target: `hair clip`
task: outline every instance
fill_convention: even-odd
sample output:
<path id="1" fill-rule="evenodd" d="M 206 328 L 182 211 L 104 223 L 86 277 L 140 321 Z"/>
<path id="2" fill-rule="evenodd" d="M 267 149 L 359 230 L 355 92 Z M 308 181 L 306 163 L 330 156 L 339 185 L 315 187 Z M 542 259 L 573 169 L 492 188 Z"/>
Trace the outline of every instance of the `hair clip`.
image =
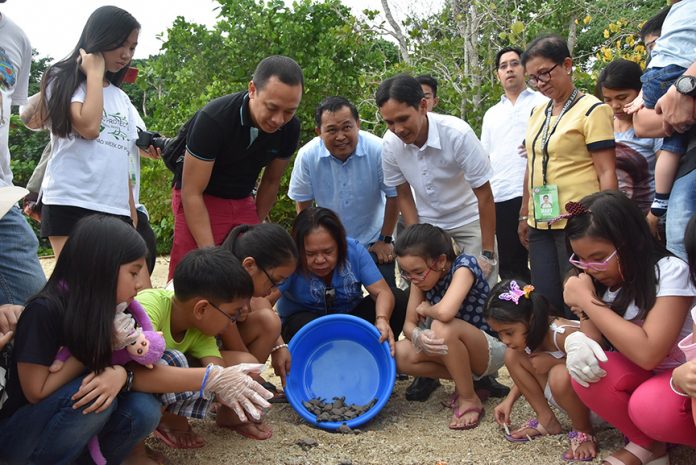
<path id="1" fill-rule="evenodd" d="M 587 214 L 592 212 L 579 202 L 570 201 L 566 203 L 565 208 L 567 213 L 561 215 L 548 221 L 549 226 L 550 225 L 559 221 Z"/>
<path id="2" fill-rule="evenodd" d="M 523 286 L 523 291 L 525 298 L 529 299 L 531 294 L 535 289 L 536 288 L 532 285 L 530 284 Z"/>
<path id="3" fill-rule="evenodd" d="M 500 294 L 498 298 L 501 300 L 514 302 L 517 306 L 520 298 L 525 295 L 525 291 L 521 290 L 519 286 L 515 280 L 511 280 L 510 283 L 509 291 Z"/>

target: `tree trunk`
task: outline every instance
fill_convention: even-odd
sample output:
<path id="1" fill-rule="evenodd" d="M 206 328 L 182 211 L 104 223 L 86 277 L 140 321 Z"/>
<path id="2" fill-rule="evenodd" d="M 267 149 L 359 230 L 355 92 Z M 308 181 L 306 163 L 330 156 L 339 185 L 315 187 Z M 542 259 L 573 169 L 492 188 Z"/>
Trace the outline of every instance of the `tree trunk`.
<path id="1" fill-rule="evenodd" d="M 394 18 L 387 0 L 380 0 L 386 17 L 393 30 L 392 36 L 397 40 L 402 59 L 405 63 L 410 64 L 410 56 L 408 51 L 407 42 L 405 37 L 398 23 Z"/>
<path id="2" fill-rule="evenodd" d="M 576 25 L 577 15 L 572 15 L 569 22 L 569 26 L 567 43 L 570 54 L 572 58 L 574 47 L 577 41 L 577 23 Z"/>

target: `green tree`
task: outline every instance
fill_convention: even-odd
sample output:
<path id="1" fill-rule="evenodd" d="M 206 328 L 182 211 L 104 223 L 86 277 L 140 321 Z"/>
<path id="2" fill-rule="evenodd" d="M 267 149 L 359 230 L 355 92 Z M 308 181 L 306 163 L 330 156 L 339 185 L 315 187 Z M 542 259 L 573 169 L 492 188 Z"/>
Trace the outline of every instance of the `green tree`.
<path id="1" fill-rule="evenodd" d="M 398 49 L 352 15 L 350 9 L 337 0 L 321 2 L 304 0 L 289 6 L 280 0 L 220 0 L 219 22 L 211 29 L 177 18 L 169 30 L 160 55 L 150 59 L 140 74 L 140 85 L 143 92 L 149 127 L 173 136 L 180 126 L 197 110 L 216 97 L 246 89 L 258 62 L 268 55 L 280 54 L 292 57 L 302 66 L 305 77 L 305 93 L 297 115 L 302 123 L 301 144 L 314 137 L 314 109 L 321 99 L 330 95 L 342 95 L 355 101 L 363 116 L 365 129 L 375 128 L 378 124 L 373 99 L 374 89 L 391 65 L 399 60 Z M 170 247 L 172 228 L 168 190 L 172 175 L 160 164 L 151 164 L 144 162 L 141 199 L 150 211 L 152 222 L 161 246 Z M 295 216 L 294 205 L 287 195 L 290 170 L 283 177 L 278 201 L 271 214 L 272 221 L 288 224 Z"/>

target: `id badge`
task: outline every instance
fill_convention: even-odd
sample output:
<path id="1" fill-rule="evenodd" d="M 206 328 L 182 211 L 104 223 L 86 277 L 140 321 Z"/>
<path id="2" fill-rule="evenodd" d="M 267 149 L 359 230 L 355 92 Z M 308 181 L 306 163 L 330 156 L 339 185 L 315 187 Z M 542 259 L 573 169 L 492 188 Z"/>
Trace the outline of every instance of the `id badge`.
<path id="1" fill-rule="evenodd" d="M 549 185 L 534 187 L 533 190 L 533 199 L 535 210 L 535 219 L 540 222 L 546 222 L 559 216 L 560 214 L 560 208 L 557 185 L 549 184 Z"/>

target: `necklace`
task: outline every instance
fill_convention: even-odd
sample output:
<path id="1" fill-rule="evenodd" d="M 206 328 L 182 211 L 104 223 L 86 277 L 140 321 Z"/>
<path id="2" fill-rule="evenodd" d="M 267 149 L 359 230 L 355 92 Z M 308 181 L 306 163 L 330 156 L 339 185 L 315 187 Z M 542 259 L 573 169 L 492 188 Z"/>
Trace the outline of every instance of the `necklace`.
<path id="1" fill-rule="evenodd" d="M 561 119 L 570 108 L 576 99 L 579 93 L 578 89 L 576 87 L 564 104 L 556 120 L 552 129 L 551 128 L 551 121 L 553 105 L 553 102 L 549 102 L 545 112 L 545 119 L 543 127 L 542 140 L 542 164 L 543 184 L 547 185 L 547 168 L 549 159 L 548 146 L 551 134 L 554 133 Z"/>

